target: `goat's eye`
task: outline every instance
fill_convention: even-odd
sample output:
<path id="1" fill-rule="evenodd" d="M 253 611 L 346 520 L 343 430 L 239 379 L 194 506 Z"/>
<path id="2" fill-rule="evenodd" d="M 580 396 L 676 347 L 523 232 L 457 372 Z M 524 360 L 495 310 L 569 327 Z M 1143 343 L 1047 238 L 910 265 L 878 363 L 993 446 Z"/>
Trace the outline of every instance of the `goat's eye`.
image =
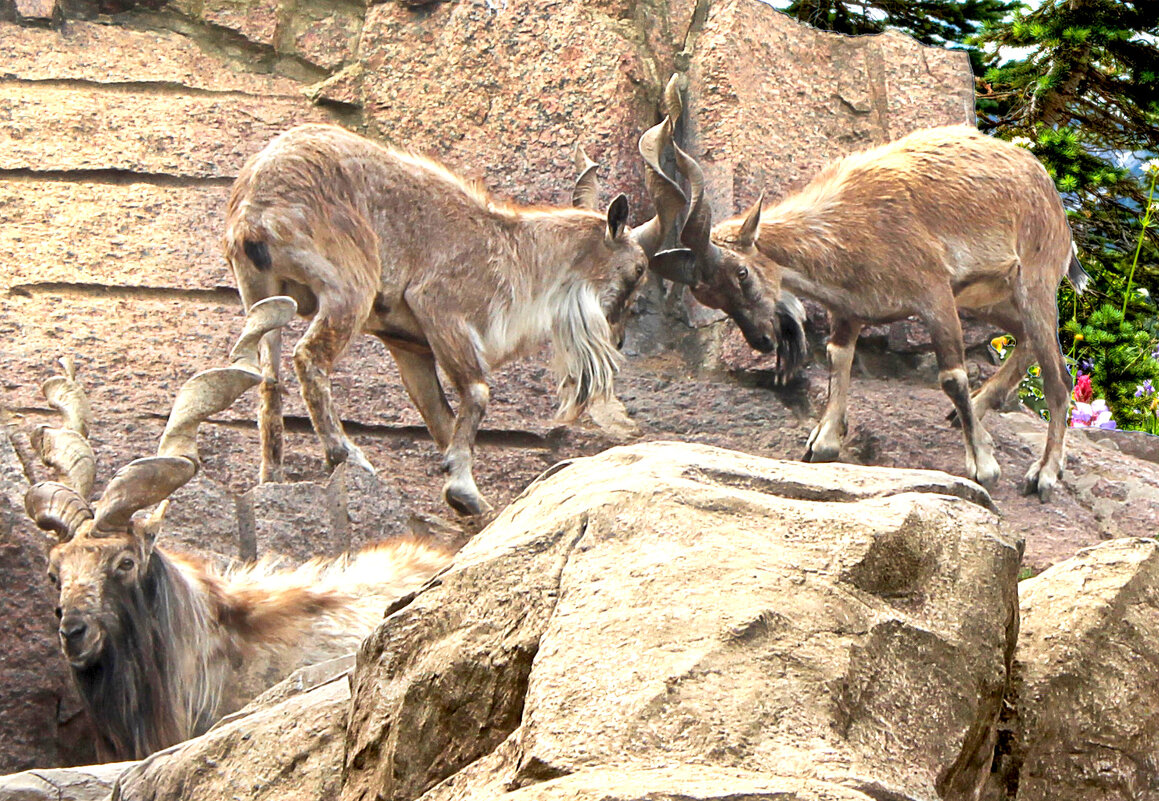
<path id="1" fill-rule="evenodd" d="M 130 557 L 124 557 L 119 563 L 117 567 L 119 571 L 127 572 L 133 569 L 136 564 L 135 560 Z"/>
<path id="2" fill-rule="evenodd" d="M 59 577 L 57 573 L 51 571 L 47 574 L 51 583 L 55 586 L 59 587 Z"/>
<path id="3" fill-rule="evenodd" d="M 636 268 L 636 278 L 638 279 L 642 277 L 644 273 L 646 268 L 644 264 L 638 264 Z"/>
<path id="4" fill-rule="evenodd" d="M 745 266 L 742 265 L 737 268 L 736 274 L 738 279 L 743 280 L 747 278 L 749 274 L 749 269 Z"/>

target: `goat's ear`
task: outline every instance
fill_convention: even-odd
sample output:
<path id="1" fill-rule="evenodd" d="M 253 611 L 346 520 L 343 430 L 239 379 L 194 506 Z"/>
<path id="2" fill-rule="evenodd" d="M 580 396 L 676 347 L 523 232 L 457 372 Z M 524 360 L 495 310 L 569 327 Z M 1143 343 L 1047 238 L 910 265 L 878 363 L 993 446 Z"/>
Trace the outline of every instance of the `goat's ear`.
<path id="1" fill-rule="evenodd" d="M 133 531 L 147 549 L 151 550 L 162 528 L 164 517 L 170 502 L 167 498 L 160 503 L 150 515 L 144 519 L 136 518 L 132 520 Z"/>
<path id="2" fill-rule="evenodd" d="M 695 286 L 697 282 L 696 277 L 696 260 L 692 251 L 685 247 L 662 251 L 649 260 L 649 268 L 663 278 L 677 283 Z"/>
<path id="3" fill-rule="evenodd" d="M 758 199 L 748 211 L 738 234 L 737 243 L 740 248 L 747 249 L 753 245 L 759 235 L 761 213 L 763 204 L 763 191 Z"/>
<path id="4" fill-rule="evenodd" d="M 617 239 L 626 226 L 629 212 L 628 200 L 623 193 L 617 195 L 610 205 L 607 212 L 607 235 L 610 242 Z"/>

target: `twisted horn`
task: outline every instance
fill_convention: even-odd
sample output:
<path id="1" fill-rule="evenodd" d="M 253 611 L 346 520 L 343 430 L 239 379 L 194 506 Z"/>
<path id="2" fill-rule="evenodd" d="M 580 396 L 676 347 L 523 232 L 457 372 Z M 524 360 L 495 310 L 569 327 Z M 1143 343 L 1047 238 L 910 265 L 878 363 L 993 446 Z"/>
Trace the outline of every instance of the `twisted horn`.
<path id="1" fill-rule="evenodd" d="M 711 208 L 704 198 L 704 180 L 703 173 L 697 162 L 678 146 L 674 144 L 677 167 L 689 180 L 691 193 L 690 210 L 681 230 L 680 237 L 681 242 L 692 251 L 696 259 L 701 279 L 705 278 L 707 273 L 715 269 L 721 258 L 721 250 L 711 242 L 712 215 Z"/>
<path id="2" fill-rule="evenodd" d="M 93 512 L 86 500 L 71 487 L 55 481 L 39 482 L 29 489 L 25 496 L 25 511 L 40 529 L 54 533 L 61 543 L 68 542 L 82 523 L 93 518 Z"/>
<path id="3" fill-rule="evenodd" d="M 76 379 L 75 363 L 70 356 L 58 360 L 63 374 L 51 377 L 42 384 L 42 392 L 51 406 L 63 415 L 65 424 L 60 429 L 44 425 L 37 427 L 29 438 L 41 461 L 53 470 L 56 480 L 37 483 L 25 494 L 25 511 L 41 529 L 54 533 L 60 542 L 66 542 L 73 537 L 81 524 L 94 516 L 87 499 L 91 492 L 95 477 L 95 458 L 86 438 L 91 417 L 91 409 L 86 395 Z"/>
<path id="4" fill-rule="evenodd" d="M 95 458 L 87 439 L 88 427 L 91 420 L 91 410 L 86 394 L 76 379 L 75 364 L 70 356 L 59 359 L 63 374 L 49 378 L 42 384 L 42 392 L 50 405 L 64 416 L 64 425 L 60 429 L 41 425 L 31 433 L 30 440 L 44 464 L 53 469 L 56 481 L 71 487 L 85 500 L 90 496 L 95 477 Z"/>
<path id="5" fill-rule="evenodd" d="M 196 443 L 197 428 L 211 415 L 230 407 L 242 393 L 261 382 L 262 378 L 258 360 L 258 345 L 265 334 L 286 324 L 296 314 L 296 305 L 291 298 L 279 296 L 266 299 L 250 307 L 242 334 L 230 353 L 231 367 L 207 369 L 187 380 L 178 392 L 158 449 L 158 455 L 131 462 L 115 474 L 95 508 L 94 535 L 126 531 L 133 515 L 138 510 L 162 501 L 196 474 L 200 465 Z"/>
<path id="6" fill-rule="evenodd" d="M 670 144 L 674 144 L 674 126 L 682 111 L 679 89 L 682 75 L 673 73 L 663 92 L 663 105 L 668 115 L 661 123 L 649 129 L 639 138 L 638 149 L 645 163 L 645 185 L 656 209 L 656 216 L 635 230 L 634 236 L 651 260 L 657 255 L 669 230 L 674 227 L 685 206 L 687 200 L 682 190 L 662 169 L 661 163 L 665 149 Z"/>
<path id="7" fill-rule="evenodd" d="M 577 177 L 576 182 L 572 195 L 572 205 L 577 208 L 596 210 L 598 206 L 598 199 L 599 185 L 596 173 L 598 165 L 588 157 L 581 144 L 576 144 L 574 155 Z"/>
<path id="8" fill-rule="evenodd" d="M 656 216 L 633 231 L 633 235 L 650 259 L 657 254 L 668 231 L 674 227 L 686 202 L 686 197 L 678 185 L 666 175 L 660 165 L 663 150 L 672 140 L 672 119 L 666 116 L 662 122 L 644 132 L 638 143 L 638 149 L 646 165 L 645 184 L 656 208 Z"/>

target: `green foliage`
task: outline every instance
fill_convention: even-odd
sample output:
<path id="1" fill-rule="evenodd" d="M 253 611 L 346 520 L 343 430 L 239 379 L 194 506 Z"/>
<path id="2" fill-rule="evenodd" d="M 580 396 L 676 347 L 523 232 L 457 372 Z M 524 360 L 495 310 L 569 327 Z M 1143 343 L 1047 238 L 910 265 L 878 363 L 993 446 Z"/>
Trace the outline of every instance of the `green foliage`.
<path id="1" fill-rule="evenodd" d="M 988 21 L 973 43 L 989 54 L 977 101 L 980 126 L 1007 140 L 1026 136 L 1066 200 L 1085 269 L 1092 275 L 1093 296 L 1078 303 L 1080 320 L 1109 298 L 1123 296 L 1133 260 L 1138 262 L 1133 283 L 1152 297 L 1159 295 L 1159 236 L 1154 228 L 1144 229 L 1142 217 L 1147 204 L 1146 186 L 1137 168 L 1129 171 L 1122 162 L 1125 155 L 1159 153 L 1159 96 L 1154 81 L 1159 72 L 1159 3 L 1149 0 L 1045 0 L 1036 10 L 1024 5 L 1007 21 Z M 1025 48 L 1025 55 L 1005 62 L 999 48 Z M 1076 305 L 1068 290 L 1060 295 L 1061 307 Z"/>
<path id="2" fill-rule="evenodd" d="M 1088 363 L 1094 395 L 1105 399 L 1120 427 L 1139 428 L 1145 416 L 1153 411 L 1150 407 L 1155 395 L 1136 397 L 1136 390 L 1147 381 L 1159 385 L 1159 362 L 1154 357 L 1156 338 L 1152 332 L 1127 319 L 1117 304 L 1105 303 L 1093 311 L 1085 321 L 1071 320 L 1064 324 L 1062 333 L 1071 343 L 1072 351 L 1080 363 Z"/>
<path id="3" fill-rule="evenodd" d="M 996 24 L 1020 4 L 1015 0 L 794 0 L 784 10 L 799 20 L 819 28 L 849 34 L 879 33 L 888 28 L 900 29 L 926 44 L 959 48 L 968 52 L 976 72 L 981 68 L 981 54 L 971 42 L 986 24 Z"/>

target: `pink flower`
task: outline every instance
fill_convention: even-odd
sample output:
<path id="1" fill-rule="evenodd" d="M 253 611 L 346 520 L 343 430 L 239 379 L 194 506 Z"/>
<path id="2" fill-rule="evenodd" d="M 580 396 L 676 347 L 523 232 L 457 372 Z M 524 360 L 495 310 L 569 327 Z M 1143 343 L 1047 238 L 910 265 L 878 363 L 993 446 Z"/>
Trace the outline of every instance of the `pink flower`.
<path id="1" fill-rule="evenodd" d="M 1091 402 L 1093 395 L 1093 390 L 1091 384 L 1091 380 L 1089 375 L 1080 375 L 1074 387 L 1073 396 L 1076 402 L 1087 404 Z"/>

